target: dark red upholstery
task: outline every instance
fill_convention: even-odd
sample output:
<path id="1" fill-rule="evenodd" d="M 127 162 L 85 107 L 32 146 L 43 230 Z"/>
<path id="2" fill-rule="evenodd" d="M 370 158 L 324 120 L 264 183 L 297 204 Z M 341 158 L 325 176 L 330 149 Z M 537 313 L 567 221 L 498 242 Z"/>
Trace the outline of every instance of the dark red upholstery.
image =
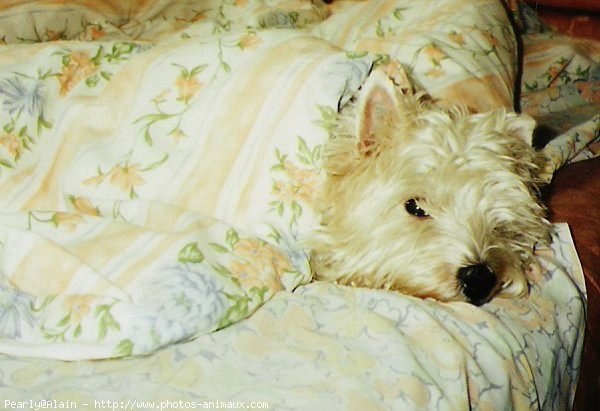
<path id="1" fill-rule="evenodd" d="M 567 222 L 570 226 L 579 257 L 583 267 L 586 283 L 588 298 L 588 317 L 583 358 L 574 409 L 578 411 L 600 410 L 600 158 L 595 158 L 570 165 L 558 171 L 549 189 L 546 202 L 549 208 L 552 221 L 559 222 Z"/>
<path id="2" fill-rule="evenodd" d="M 526 0 L 526 3 L 530 5 L 547 23 L 562 33 L 573 36 L 600 39 L 600 0 Z"/>
<path id="3" fill-rule="evenodd" d="M 588 296 L 588 313 L 585 342 L 582 363 L 575 399 L 574 411 L 600 410 L 600 157 L 571 165 L 559 170 L 550 188 L 547 203 L 551 212 L 552 221 L 564 221 L 569 223 L 584 271 Z M 600 0 L 525 0 L 546 22 L 561 33 L 577 37 L 585 37 L 600 40 Z"/>

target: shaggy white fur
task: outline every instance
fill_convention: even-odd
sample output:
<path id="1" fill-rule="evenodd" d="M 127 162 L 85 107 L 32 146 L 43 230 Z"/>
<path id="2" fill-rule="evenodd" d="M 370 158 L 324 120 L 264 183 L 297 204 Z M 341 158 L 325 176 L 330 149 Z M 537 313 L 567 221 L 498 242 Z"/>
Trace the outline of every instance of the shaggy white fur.
<path id="1" fill-rule="evenodd" d="M 340 116 L 335 135 L 326 146 L 325 168 L 328 174 L 319 200 L 322 223 L 306 240 L 313 253 L 312 264 L 316 278 L 359 286 L 392 289 L 420 297 L 429 297 L 445 301 L 467 301 L 477 305 L 487 302 L 495 295 L 514 297 L 523 296 L 528 292 L 527 272 L 530 264 L 534 263 L 533 252 L 535 243 L 547 244 L 551 227 L 544 217 L 544 208 L 539 202 L 537 188 L 544 170 L 544 158 L 530 146 L 530 141 L 535 123 L 531 118 L 501 110 L 483 114 L 471 114 L 461 107 L 443 108 L 405 84 L 396 85 L 383 73 L 375 70 L 364 85 L 356 103 Z"/>

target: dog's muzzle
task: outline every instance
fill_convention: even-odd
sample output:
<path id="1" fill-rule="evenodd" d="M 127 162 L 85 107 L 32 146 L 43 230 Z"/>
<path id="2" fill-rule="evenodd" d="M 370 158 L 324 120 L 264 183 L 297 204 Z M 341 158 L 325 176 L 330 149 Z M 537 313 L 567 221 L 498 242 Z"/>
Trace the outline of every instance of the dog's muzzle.
<path id="1" fill-rule="evenodd" d="M 458 279 L 460 283 L 462 293 L 466 298 L 468 302 L 474 305 L 479 306 L 488 301 L 491 297 L 491 293 L 495 289 L 497 282 L 497 278 L 493 271 L 485 264 L 476 264 L 463 267 L 458 270 Z"/>

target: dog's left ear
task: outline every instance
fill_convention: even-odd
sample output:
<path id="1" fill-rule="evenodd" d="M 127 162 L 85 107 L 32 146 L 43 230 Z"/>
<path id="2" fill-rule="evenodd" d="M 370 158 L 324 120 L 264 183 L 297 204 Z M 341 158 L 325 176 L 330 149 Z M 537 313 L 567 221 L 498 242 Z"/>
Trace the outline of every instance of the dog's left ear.
<path id="1" fill-rule="evenodd" d="M 388 76 L 379 71 L 375 70 L 371 74 L 363 86 L 362 92 L 359 100 L 357 122 L 358 149 L 360 154 L 365 157 L 370 156 L 377 152 L 383 138 L 389 138 L 395 123 L 400 118 L 400 107 L 395 86 Z"/>
<path id="2" fill-rule="evenodd" d="M 520 114 L 512 113 L 508 115 L 508 119 L 507 130 L 509 134 L 518 138 L 526 143 L 532 147 L 533 141 L 534 130 L 536 126 L 536 121 L 531 117 L 525 114 Z"/>
<path id="3" fill-rule="evenodd" d="M 518 138 L 535 150 L 519 151 L 513 154 L 515 158 L 527 161 L 531 167 L 520 167 L 518 171 L 524 178 L 524 180 L 537 186 L 549 183 L 555 170 L 554 165 L 549 158 L 546 157 L 543 150 L 537 150 L 534 146 L 534 131 L 536 127 L 536 121 L 528 115 L 511 113 L 513 114 L 508 114 L 507 122 L 508 120 L 507 128 L 508 134 Z"/>

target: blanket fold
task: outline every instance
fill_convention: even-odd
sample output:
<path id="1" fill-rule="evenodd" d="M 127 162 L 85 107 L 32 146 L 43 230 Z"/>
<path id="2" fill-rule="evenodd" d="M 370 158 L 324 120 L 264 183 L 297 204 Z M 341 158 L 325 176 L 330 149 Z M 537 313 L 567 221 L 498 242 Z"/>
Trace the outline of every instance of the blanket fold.
<path id="1" fill-rule="evenodd" d="M 5 353 L 75 360 L 146 354 L 174 343 L 205 335 L 247 318 L 279 291 L 291 291 L 311 280 L 308 259 L 299 239 L 318 222 L 313 210 L 322 177 L 322 145 L 330 136 L 337 111 L 354 97 L 375 65 L 392 77 L 405 69 L 417 84 L 442 102 L 460 101 L 475 110 L 511 108 L 516 69 L 516 42 L 503 6 L 495 0 L 440 1 L 340 2 L 327 6 L 319 1 L 239 1 L 171 2 L 166 0 L 92 3 L 72 0 L 59 7 L 43 1 L 18 4 L 0 2 L 0 228 L 0 351 Z M 548 149 L 557 166 L 593 152 L 585 151 L 598 136 L 597 118 L 557 139 Z M 577 61 L 581 81 L 591 79 L 598 61 L 583 58 Z M 540 90 L 542 74 L 531 73 L 526 77 L 531 93 Z M 528 107 L 534 115 L 537 96 L 530 95 Z"/>

